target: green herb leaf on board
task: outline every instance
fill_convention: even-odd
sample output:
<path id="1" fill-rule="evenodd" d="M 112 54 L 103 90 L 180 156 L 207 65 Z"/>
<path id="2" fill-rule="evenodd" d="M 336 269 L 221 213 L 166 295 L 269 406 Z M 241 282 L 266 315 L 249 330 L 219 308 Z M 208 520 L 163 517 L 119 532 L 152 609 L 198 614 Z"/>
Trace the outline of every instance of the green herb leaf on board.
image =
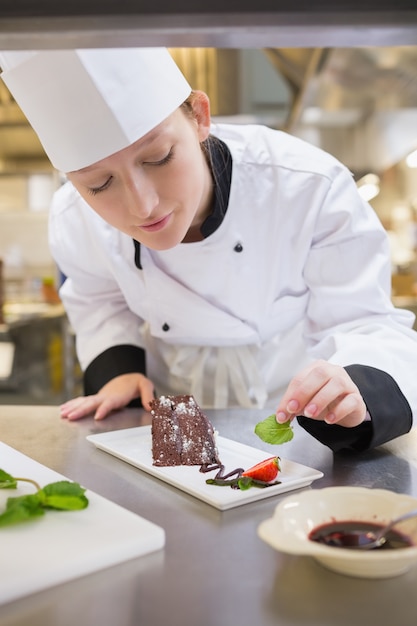
<path id="1" fill-rule="evenodd" d="M 77 483 L 68 481 L 60 481 L 48 484 L 42 488 L 32 479 L 14 477 L 0 469 L 0 488 L 16 489 L 18 481 L 30 482 L 37 489 L 36 493 L 17 497 L 8 498 L 6 504 L 6 508 L 0 515 L 0 527 L 10 526 L 19 523 L 35 519 L 44 515 L 46 511 L 51 509 L 71 511 L 80 510 L 86 508 L 89 502 L 85 494 L 86 490 Z"/>
<path id="2" fill-rule="evenodd" d="M 66 481 L 59 481 L 61 482 L 52 483 L 46 486 L 38 492 L 40 497 L 43 499 L 43 506 L 61 510 L 80 510 L 86 508 L 88 505 L 88 500 L 85 495 L 85 489 L 83 488 L 77 483 Z"/>
<path id="3" fill-rule="evenodd" d="M 6 505 L 6 509 L 0 516 L 0 527 L 9 526 L 36 518 L 44 515 L 44 509 L 37 494 L 33 494 L 14 498 L 8 498 Z"/>
<path id="4" fill-rule="evenodd" d="M 3 470 L 0 469 L 0 489 L 15 489 L 17 486 L 17 481 L 14 477 L 7 473 Z"/>
<path id="5" fill-rule="evenodd" d="M 277 423 L 275 415 L 271 415 L 259 423 L 255 427 L 255 434 L 264 442 L 275 445 L 278 444 L 282 444 L 291 440 L 294 436 L 294 432 L 290 420 L 284 423 Z"/>

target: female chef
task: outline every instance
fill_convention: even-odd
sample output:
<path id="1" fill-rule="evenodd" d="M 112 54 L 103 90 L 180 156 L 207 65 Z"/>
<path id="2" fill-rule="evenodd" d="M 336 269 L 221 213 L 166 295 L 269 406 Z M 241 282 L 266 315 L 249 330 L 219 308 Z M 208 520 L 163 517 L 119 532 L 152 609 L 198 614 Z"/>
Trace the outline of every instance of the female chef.
<path id="1" fill-rule="evenodd" d="M 208 97 L 202 92 L 193 92 L 166 49 L 107 49 L 1 53 L 2 77 L 36 131 L 53 165 L 69 179 L 54 196 L 50 220 L 50 247 L 60 269 L 67 278 L 59 291 L 76 334 L 78 358 L 84 373 L 85 396 L 65 402 L 60 412 L 71 421 L 92 414 L 98 419 L 139 399 L 147 410 L 154 393 L 192 393 L 202 407 L 264 407 L 275 411 L 279 423 L 295 417 L 312 435 L 334 450 L 345 448 L 363 451 L 409 431 L 417 402 L 414 370 L 417 364 L 417 339 L 411 314 L 394 308 L 390 300 L 390 265 L 387 238 L 373 210 L 360 198 L 350 172 L 330 155 L 287 134 L 261 126 L 215 125 L 211 123 Z"/>

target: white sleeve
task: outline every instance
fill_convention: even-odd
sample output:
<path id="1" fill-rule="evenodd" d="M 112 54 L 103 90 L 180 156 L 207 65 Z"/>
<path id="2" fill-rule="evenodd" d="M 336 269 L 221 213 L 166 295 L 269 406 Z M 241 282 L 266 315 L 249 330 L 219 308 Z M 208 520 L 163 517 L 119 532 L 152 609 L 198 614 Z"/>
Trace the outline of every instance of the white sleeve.
<path id="1" fill-rule="evenodd" d="M 391 269 L 388 239 L 375 213 L 359 196 L 352 178 L 344 170 L 335 178 L 317 219 L 315 237 L 305 268 L 305 278 L 310 290 L 305 339 L 314 358 L 323 358 L 340 365 L 361 364 L 377 368 L 386 372 L 394 378 L 415 413 L 417 409 L 417 387 L 415 383 L 415 370 L 417 362 L 417 333 L 411 328 L 414 320 L 413 313 L 395 308 L 391 302 Z"/>

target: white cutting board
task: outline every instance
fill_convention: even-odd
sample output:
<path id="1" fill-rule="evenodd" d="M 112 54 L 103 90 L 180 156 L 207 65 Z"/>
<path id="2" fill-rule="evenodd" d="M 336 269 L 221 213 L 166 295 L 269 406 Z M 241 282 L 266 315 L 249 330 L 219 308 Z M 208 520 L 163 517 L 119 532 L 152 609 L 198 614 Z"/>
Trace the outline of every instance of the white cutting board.
<path id="1" fill-rule="evenodd" d="M 157 550 L 165 545 L 165 533 L 162 528 L 88 490 L 89 507 L 81 511 L 48 511 L 39 519 L 7 528 L 0 528 L 0 605 L 32 593 Z M 32 478 L 42 486 L 66 478 L 0 442 L 0 468 L 12 475 Z M 34 492 L 34 488 L 28 483 L 18 483 L 18 490 L 0 489 L 0 511 L 4 510 L 7 498 Z"/>

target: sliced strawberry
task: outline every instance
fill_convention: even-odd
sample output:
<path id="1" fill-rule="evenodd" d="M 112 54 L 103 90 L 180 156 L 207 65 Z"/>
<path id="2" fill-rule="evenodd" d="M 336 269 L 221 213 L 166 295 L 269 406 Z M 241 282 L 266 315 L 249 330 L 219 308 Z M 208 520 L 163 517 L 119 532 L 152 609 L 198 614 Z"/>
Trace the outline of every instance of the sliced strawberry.
<path id="1" fill-rule="evenodd" d="M 259 481 L 266 482 L 270 482 L 276 479 L 277 475 L 280 470 L 280 466 L 279 462 L 280 460 L 278 456 L 274 456 L 260 462 L 242 473 L 242 476 L 246 476 Z"/>

